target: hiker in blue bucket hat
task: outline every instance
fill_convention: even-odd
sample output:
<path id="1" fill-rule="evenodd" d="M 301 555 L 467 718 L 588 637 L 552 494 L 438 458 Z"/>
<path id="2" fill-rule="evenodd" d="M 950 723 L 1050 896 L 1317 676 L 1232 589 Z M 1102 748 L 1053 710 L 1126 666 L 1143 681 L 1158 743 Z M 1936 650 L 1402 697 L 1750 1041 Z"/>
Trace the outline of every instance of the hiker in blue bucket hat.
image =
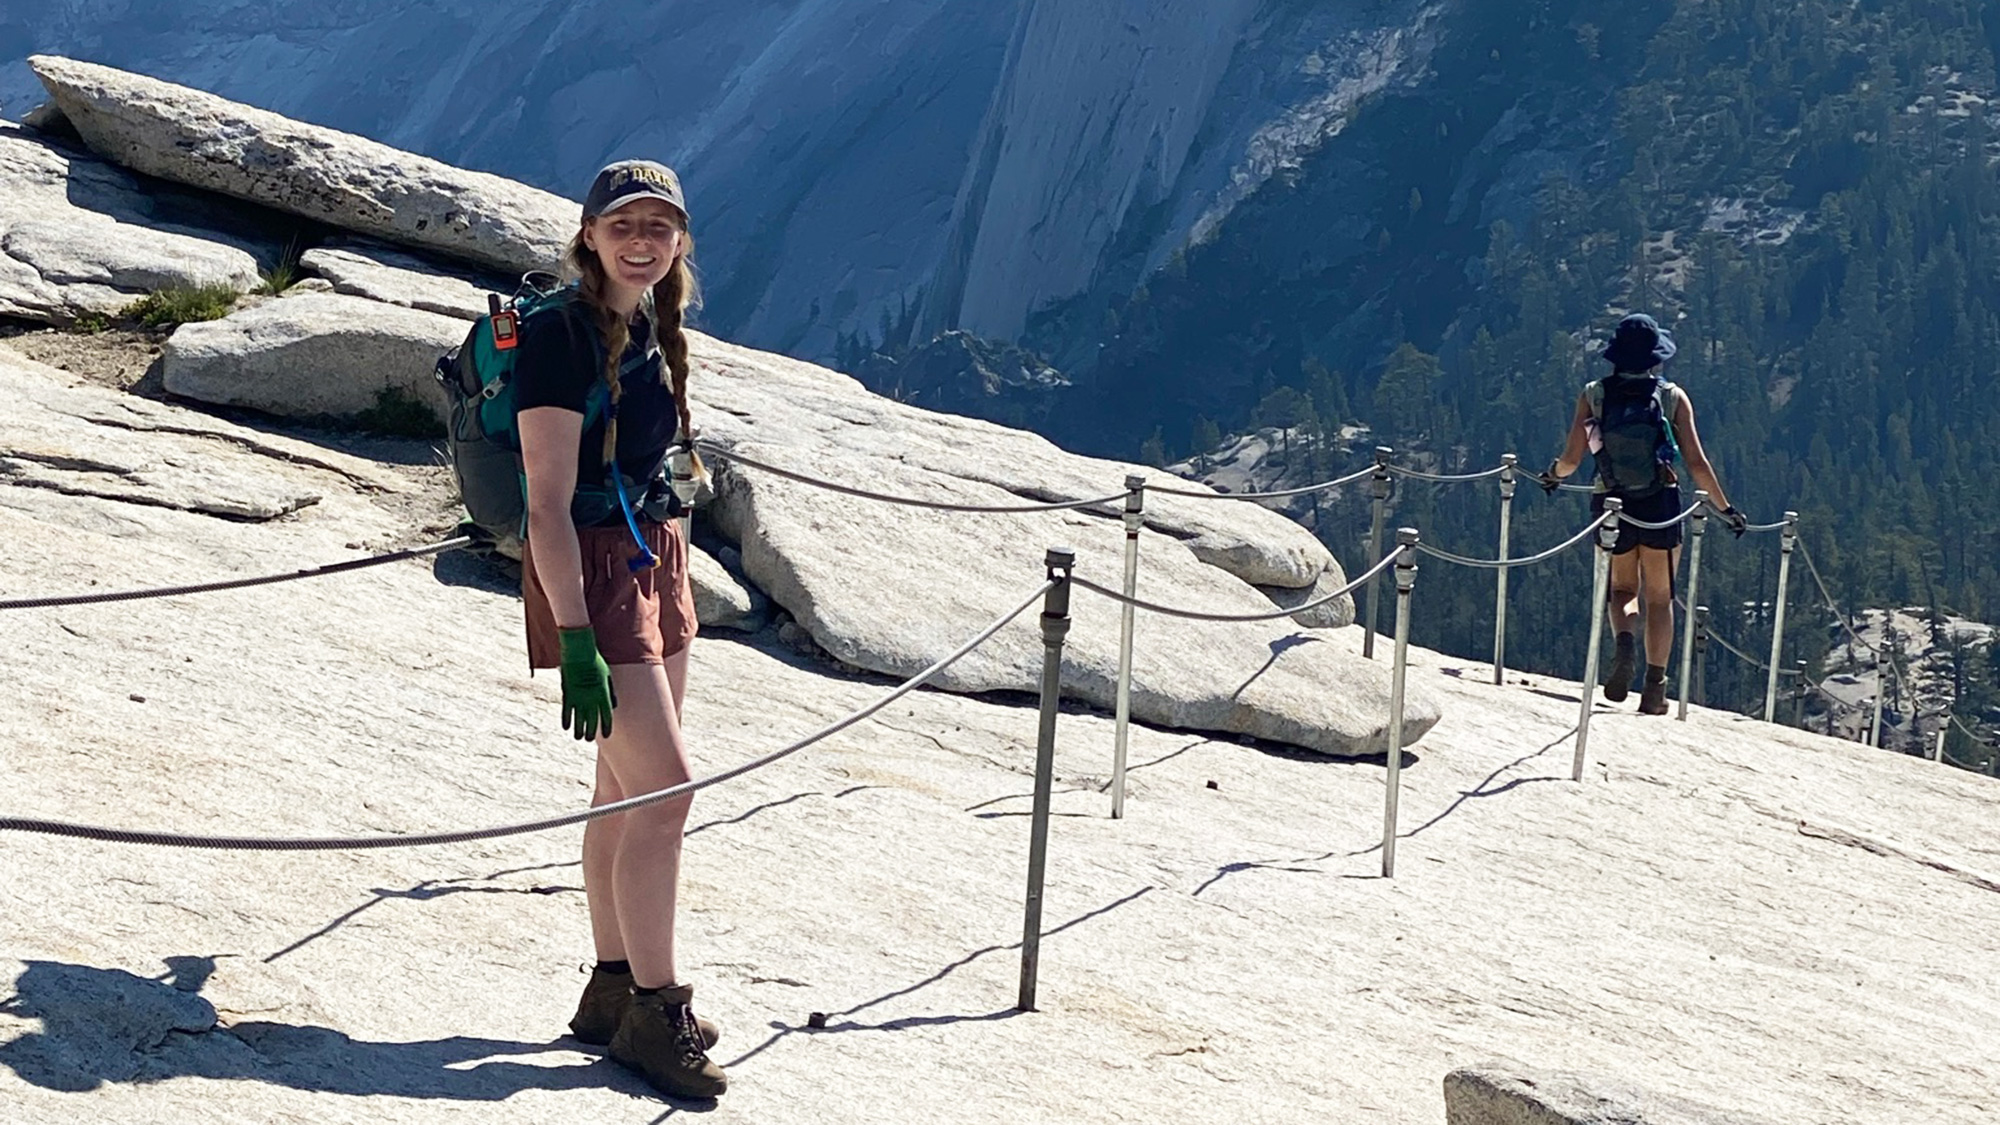
<path id="1" fill-rule="evenodd" d="M 1578 468 L 1586 451 L 1593 455 L 1596 479 L 1592 494 L 1592 515 L 1601 514 L 1609 497 L 1622 499 L 1624 515 L 1650 523 L 1673 522 L 1685 509 L 1675 462 L 1681 460 L 1733 533 L 1742 535 L 1748 521 L 1728 500 L 1700 442 L 1691 400 L 1684 390 L 1657 372 L 1677 353 L 1673 338 L 1650 315 L 1634 312 L 1622 318 L 1600 357 L 1612 364 L 1612 374 L 1587 384 L 1578 398 L 1564 450 L 1537 479 L 1549 493 Z M 1617 647 L 1602 692 L 1608 701 L 1621 702 L 1629 695 L 1637 669 L 1635 626 L 1644 608 L 1646 665 L 1638 711 L 1651 715 L 1666 714 L 1667 668 L 1673 645 L 1674 582 L 1682 539 L 1681 522 L 1659 530 L 1621 524 L 1612 562 L 1608 612 Z"/>
<path id="2" fill-rule="evenodd" d="M 563 261 L 574 295 L 521 321 L 514 379 L 528 515 L 522 587 L 531 667 L 560 670 L 563 727 L 596 744 L 595 806 L 685 783 L 692 775 L 680 718 L 696 621 L 688 573 L 688 553 L 664 470 L 670 447 L 692 438 L 687 388 L 691 368 L 683 314 L 696 299 L 689 214 L 676 172 L 656 162 L 626 159 L 601 169 L 591 185 Z M 678 974 L 674 924 L 685 826 L 692 798 L 682 796 L 587 823 L 582 866 L 597 961 L 570 1027 L 578 1040 L 600 1046 L 665 1094 L 711 1098 L 726 1090 L 726 1075 L 706 1054 L 718 1032 L 691 1011 L 692 987 Z"/>

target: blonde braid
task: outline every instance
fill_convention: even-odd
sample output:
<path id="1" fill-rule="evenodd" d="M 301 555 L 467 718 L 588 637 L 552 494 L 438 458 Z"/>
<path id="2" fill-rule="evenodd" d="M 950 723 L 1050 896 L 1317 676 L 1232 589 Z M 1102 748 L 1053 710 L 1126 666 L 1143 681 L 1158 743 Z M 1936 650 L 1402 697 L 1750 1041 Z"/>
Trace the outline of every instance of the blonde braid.
<path id="1" fill-rule="evenodd" d="M 666 277 L 652 288 L 655 340 L 662 354 L 664 371 L 669 377 L 680 421 L 682 437 L 691 442 L 694 434 L 687 390 L 691 371 L 690 350 L 684 327 L 685 310 L 700 303 L 698 284 L 690 259 L 694 248 L 692 236 L 683 234 L 683 251 Z M 705 477 L 707 472 L 697 453 L 690 449 L 694 476 Z"/>
<path id="2" fill-rule="evenodd" d="M 564 255 L 564 263 L 579 280 L 579 292 L 590 312 L 606 348 L 605 378 L 608 386 L 610 407 L 606 416 L 602 460 L 608 468 L 615 472 L 617 444 L 617 408 L 622 396 L 620 372 L 622 358 L 630 342 L 629 324 L 607 302 L 604 295 L 606 279 L 602 266 L 595 253 L 589 250 L 580 231 L 571 241 Z"/>

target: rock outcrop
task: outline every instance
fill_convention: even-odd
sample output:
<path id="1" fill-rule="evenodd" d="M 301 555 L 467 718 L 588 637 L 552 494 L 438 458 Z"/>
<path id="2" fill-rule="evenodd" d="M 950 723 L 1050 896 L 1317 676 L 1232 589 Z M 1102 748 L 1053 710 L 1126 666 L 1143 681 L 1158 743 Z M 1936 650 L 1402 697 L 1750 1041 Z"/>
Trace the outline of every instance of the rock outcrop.
<path id="1" fill-rule="evenodd" d="M 1618 1082 L 1503 1063 L 1489 1063 L 1453 1071 L 1443 1079 L 1447 1125 L 1760 1125 L 1762 1119 L 1696 1104 L 1679 1098 L 1645 1093 Z"/>
<path id="2" fill-rule="evenodd" d="M 723 533 L 742 547 L 745 572 L 830 653 L 853 666 L 897 676 L 913 674 L 1000 615 L 1040 582 L 1045 548 L 1061 544 L 1079 549 L 1079 575 L 1115 587 L 1122 573 L 1123 532 L 1116 502 L 1089 513 L 956 514 L 856 499 L 727 463 L 713 515 Z M 1115 492 L 1136 466 L 1069 455 L 1034 435 L 967 418 L 934 414 L 873 395 L 839 373 L 697 336 L 694 351 L 696 420 L 711 441 L 756 460 L 878 493 L 980 507 L 1086 499 Z M 1145 721 L 1261 737 L 1336 754 L 1375 753 L 1386 745 L 1389 678 L 1383 664 L 1356 661 L 1283 619 L 1259 624 L 1192 623 L 1146 616 L 1134 674 L 1133 714 Z M 1214 613 L 1269 613 L 1274 602 L 1253 585 L 1312 591 L 1321 580 L 1345 581 L 1323 546 L 1296 525 L 1254 504 L 1149 496 L 1139 591 L 1145 599 Z M 1068 693 L 1109 707 L 1114 689 L 1119 619 L 1112 602 L 1079 591 L 1069 646 Z M 943 674 L 940 685 L 964 691 L 1029 690 L 1041 663 L 1041 642 L 1032 629 L 1016 628 Z M 1413 741 L 1437 719 L 1435 704 L 1417 691 L 1407 698 L 1405 737 Z M 1351 598 L 1329 605 L 1324 620 L 1352 619 Z"/>
<path id="3" fill-rule="evenodd" d="M 488 311 L 488 294 L 507 295 L 513 291 L 514 283 L 446 271 L 418 257 L 363 240 L 349 240 L 304 251 L 299 265 L 331 283 L 334 292 L 471 321 Z"/>
<path id="4" fill-rule="evenodd" d="M 243 241 L 183 227 L 160 214 L 159 200 L 131 175 L 22 128 L 0 124 L 0 314 L 65 324 L 87 314 L 109 316 L 148 292 L 161 288 L 218 285 L 244 292 L 260 283 L 259 262 Z"/>
<path id="5" fill-rule="evenodd" d="M 311 293 L 267 301 L 218 320 L 181 325 L 168 340 L 161 359 L 166 390 L 199 401 L 252 409 L 282 417 L 351 419 L 371 411 L 421 405 L 443 419 L 443 395 L 431 374 L 438 355 L 463 341 L 467 330 L 463 320 L 350 296 Z"/>
<path id="6" fill-rule="evenodd" d="M 743 581 L 721 560 L 696 545 L 690 549 L 690 579 L 698 620 L 703 630 L 718 629 L 754 633 L 766 625 L 769 614 L 769 600 L 759 590 Z"/>
<path id="7" fill-rule="evenodd" d="M 496 175 L 460 169 L 354 135 L 307 124 L 199 91 L 108 67 L 38 55 L 29 61 L 59 108 L 94 151 L 138 171 L 512 273 L 551 268 L 578 223 L 575 203 Z"/>

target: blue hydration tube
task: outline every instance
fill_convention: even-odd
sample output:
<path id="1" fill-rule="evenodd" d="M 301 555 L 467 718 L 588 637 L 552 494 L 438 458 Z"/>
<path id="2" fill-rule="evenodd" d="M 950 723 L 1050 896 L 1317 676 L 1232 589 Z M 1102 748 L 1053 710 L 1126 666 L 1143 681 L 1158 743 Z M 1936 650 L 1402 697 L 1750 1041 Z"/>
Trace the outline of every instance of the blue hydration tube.
<path id="1" fill-rule="evenodd" d="M 628 570 L 635 574 L 658 567 L 661 562 L 647 545 L 639 528 L 625 488 L 622 474 L 614 462 L 608 469 L 618 500 L 620 509 L 639 552 L 636 556 L 628 560 Z"/>

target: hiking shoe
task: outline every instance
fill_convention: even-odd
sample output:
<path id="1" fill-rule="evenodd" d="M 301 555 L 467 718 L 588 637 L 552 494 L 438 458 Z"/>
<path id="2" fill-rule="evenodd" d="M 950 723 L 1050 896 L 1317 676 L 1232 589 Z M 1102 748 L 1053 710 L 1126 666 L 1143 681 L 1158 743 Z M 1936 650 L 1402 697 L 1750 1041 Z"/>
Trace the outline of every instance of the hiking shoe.
<path id="1" fill-rule="evenodd" d="M 1649 675 L 1643 686 L 1638 710 L 1640 714 L 1655 715 L 1665 715 L 1669 709 L 1666 700 L 1667 684 L 1665 678 L 1655 680 Z"/>
<path id="2" fill-rule="evenodd" d="M 631 999 L 633 978 L 629 972 L 615 973 L 593 968 L 576 1013 L 569 1024 L 573 1037 L 583 1043 L 596 1046 L 609 1045 Z M 696 1021 L 705 1049 L 713 1048 L 719 1039 L 719 1028 L 711 1021 L 697 1017 Z"/>
<path id="3" fill-rule="evenodd" d="M 609 1044 L 609 1057 L 635 1071 L 658 1091 L 669 1096 L 692 1099 L 716 1098 L 728 1089 L 725 1071 L 706 1056 L 701 1030 L 691 1009 L 692 986 L 682 985 L 644 994 L 634 993 Z"/>
<path id="4" fill-rule="evenodd" d="M 1610 667 L 1609 675 L 1602 688 L 1604 698 L 1611 703 L 1623 702 L 1628 696 L 1636 671 L 1636 658 L 1633 652 L 1621 645 Z"/>

